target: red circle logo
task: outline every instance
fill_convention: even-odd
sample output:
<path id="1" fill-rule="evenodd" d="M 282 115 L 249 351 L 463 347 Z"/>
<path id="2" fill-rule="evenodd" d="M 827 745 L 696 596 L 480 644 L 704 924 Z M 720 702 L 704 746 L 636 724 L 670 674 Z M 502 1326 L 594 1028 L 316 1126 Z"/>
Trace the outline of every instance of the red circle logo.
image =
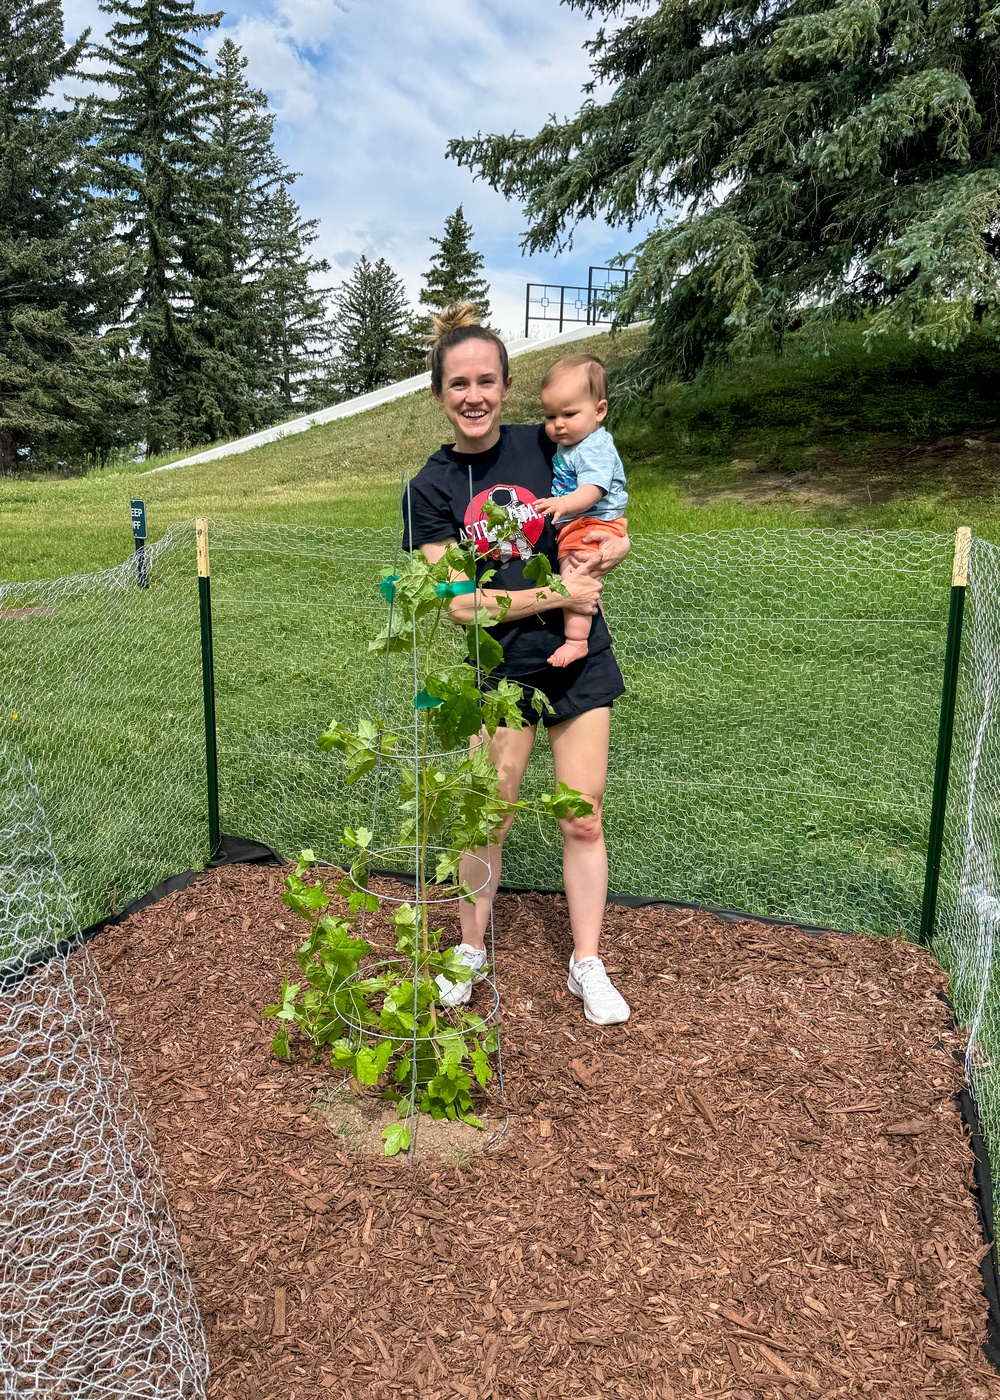
<path id="1" fill-rule="evenodd" d="M 523 487 L 499 483 L 479 493 L 474 497 L 466 511 L 464 524 L 466 537 L 472 540 L 477 553 L 498 559 L 504 563 L 516 558 L 526 561 L 532 557 L 544 528 L 545 518 L 536 511 L 534 505 L 537 497 Z M 504 509 L 512 516 L 518 527 L 512 539 L 498 542 L 495 530 L 489 526 L 483 512 L 483 502 L 488 501 Z"/>

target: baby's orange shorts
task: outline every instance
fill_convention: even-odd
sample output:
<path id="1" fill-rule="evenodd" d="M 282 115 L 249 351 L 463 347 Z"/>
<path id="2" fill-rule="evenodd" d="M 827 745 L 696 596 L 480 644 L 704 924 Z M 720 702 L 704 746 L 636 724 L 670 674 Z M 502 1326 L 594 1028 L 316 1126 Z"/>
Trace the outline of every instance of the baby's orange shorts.
<path id="1" fill-rule="evenodd" d="M 600 545 L 596 543 L 583 543 L 581 538 L 595 528 L 606 530 L 622 538 L 627 532 L 628 522 L 625 517 L 608 520 L 601 520 L 587 515 L 572 520 L 559 529 L 557 540 L 558 557 L 562 559 L 571 553 L 594 554 L 600 552 Z"/>

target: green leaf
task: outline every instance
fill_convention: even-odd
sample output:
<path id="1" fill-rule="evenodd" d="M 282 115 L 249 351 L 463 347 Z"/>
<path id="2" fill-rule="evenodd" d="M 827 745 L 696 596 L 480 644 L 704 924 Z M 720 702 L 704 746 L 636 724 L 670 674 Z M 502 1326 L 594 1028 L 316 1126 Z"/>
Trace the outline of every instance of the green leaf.
<path id="1" fill-rule="evenodd" d="M 404 1123 L 395 1123 L 388 1126 L 381 1132 L 384 1143 L 384 1153 L 385 1157 L 391 1157 L 409 1149 L 411 1138 L 411 1130 L 409 1125 Z"/>
<path id="2" fill-rule="evenodd" d="M 548 586 L 556 575 L 550 564 L 548 557 L 542 552 L 537 552 L 524 564 L 522 572 L 525 579 L 533 581 L 542 586 Z"/>
<path id="3" fill-rule="evenodd" d="M 290 1050 L 287 1027 L 281 1026 L 273 1037 L 271 1045 L 272 1053 L 279 1059 L 286 1059 L 290 1057 Z"/>
<path id="4" fill-rule="evenodd" d="M 506 678 L 501 678 L 494 689 L 486 691 L 483 697 L 482 710 L 483 724 L 491 738 L 501 724 L 513 729 L 522 729 L 526 723 L 519 707 L 525 693 L 519 684 Z"/>
<path id="5" fill-rule="evenodd" d="M 366 850 L 370 847 L 374 835 L 369 829 L 361 827 L 356 830 L 347 826 L 344 830 L 343 844 L 348 847 Z"/>
<path id="6" fill-rule="evenodd" d="M 469 626 L 465 629 L 467 638 L 468 654 L 471 663 L 475 663 L 477 656 L 477 645 L 479 665 L 484 674 L 489 674 L 503 661 L 504 653 L 502 646 L 483 626 Z"/>
<path id="7" fill-rule="evenodd" d="M 328 906 L 328 896 L 320 883 L 308 884 L 292 872 L 286 877 L 282 902 L 294 912 L 309 920 Z"/>
<path id="8" fill-rule="evenodd" d="M 477 1047 L 471 1053 L 470 1058 L 474 1075 L 480 1087 L 485 1087 L 492 1077 L 493 1072 L 486 1054 L 481 1048 Z"/>
<path id="9" fill-rule="evenodd" d="M 558 783 L 555 795 L 544 793 L 539 796 L 538 803 L 543 813 L 557 819 L 563 819 L 571 817 L 585 817 L 593 814 L 593 806 L 589 799 L 562 783 Z"/>
<path id="10" fill-rule="evenodd" d="M 377 911 L 380 906 L 380 898 L 372 892 L 352 888 L 347 895 L 347 900 L 350 913 L 356 915 L 363 910 L 368 913 Z"/>
<path id="11" fill-rule="evenodd" d="M 377 1084 L 380 1071 L 377 1065 L 374 1051 L 368 1047 L 364 1047 L 355 1052 L 354 1059 L 353 1073 L 356 1081 L 369 1086 L 373 1086 Z"/>

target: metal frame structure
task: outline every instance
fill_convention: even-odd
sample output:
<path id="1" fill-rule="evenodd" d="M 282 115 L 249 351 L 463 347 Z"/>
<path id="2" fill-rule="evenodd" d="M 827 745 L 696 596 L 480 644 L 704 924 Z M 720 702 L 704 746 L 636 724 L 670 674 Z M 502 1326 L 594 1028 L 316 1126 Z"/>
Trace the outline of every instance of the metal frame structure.
<path id="1" fill-rule="evenodd" d="M 529 335 L 531 321 L 553 323 L 558 322 L 558 332 L 562 332 L 566 325 L 592 325 L 607 324 L 613 319 L 612 308 L 614 297 L 629 285 L 630 270 L 591 265 L 588 271 L 588 282 L 586 286 L 559 284 L 528 283 L 526 287 L 525 310 L 525 337 Z M 533 313 L 533 305 L 541 309 Z"/>

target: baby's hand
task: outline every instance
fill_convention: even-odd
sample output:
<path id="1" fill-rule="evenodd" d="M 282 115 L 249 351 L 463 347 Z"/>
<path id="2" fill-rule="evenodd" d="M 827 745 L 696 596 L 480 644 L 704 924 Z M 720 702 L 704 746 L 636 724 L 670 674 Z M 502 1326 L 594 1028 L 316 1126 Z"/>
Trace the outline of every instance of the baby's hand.
<path id="1" fill-rule="evenodd" d="M 539 515 L 549 516 L 554 524 L 566 513 L 561 498 L 551 497 L 534 501 L 534 508 Z"/>

